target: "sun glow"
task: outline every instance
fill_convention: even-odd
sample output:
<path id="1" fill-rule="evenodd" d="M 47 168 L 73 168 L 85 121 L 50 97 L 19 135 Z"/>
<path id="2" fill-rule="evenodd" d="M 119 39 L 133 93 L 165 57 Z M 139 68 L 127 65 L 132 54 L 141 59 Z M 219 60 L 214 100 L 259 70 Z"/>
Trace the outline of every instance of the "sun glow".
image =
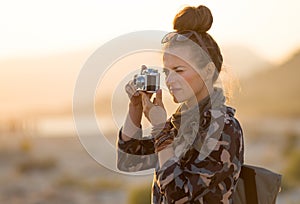
<path id="1" fill-rule="evenodd" d="M 74 86 L 78 72 L 90 54 L 104 43 L 123 34 L 143 30 L 156 30 L 171 31 L 173 18 L 176 13 L 186 5 L 196 6 L 202 4 L 206 5 L 211 9 L 214 16 L 214 23 L 209 32 L 219 43 L 221 47 L 234 44 L 245 46 L 251 49 L 260 56 L 274 63 L 279 63 L 293 52 L 299 48 L 300 42 L 299 1 L 291 1 L 287 3 L 282 0 L 272 0 L 262 1 L 254 0 L 245 2 L 233 0 L 224 1 L 198 0 L 160 1 L 156 0 L 143 2 L 134 0 L 128 1 L 88 1 L 45 1 L 31 0 L 26 1 L 14 0 L 0 2 L 0 24 L 1 28 L 0 39 L 0 67 L 1 113 L 18 112 L 30 108 L 58 106 L 63 103 L 70 103 Z"/>

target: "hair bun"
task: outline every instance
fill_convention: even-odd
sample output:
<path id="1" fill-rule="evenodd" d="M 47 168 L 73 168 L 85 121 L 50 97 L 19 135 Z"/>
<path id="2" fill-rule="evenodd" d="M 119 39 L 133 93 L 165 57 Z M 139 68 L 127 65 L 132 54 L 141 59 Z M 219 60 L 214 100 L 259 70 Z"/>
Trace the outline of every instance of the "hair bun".
<path id="1" fill-rule="evenodd" d="M 213 17 L 211 12 L 210 9 L 202 5 L 201 5 L 197 7 L 196 11 L 198 16 L 197 15 L 198 24 L 199 28 L 198 29 L 199 32 L 206 32 L 211 28 L 213 21 Z"/>
<path id="2" fill-rule="evenodd" d="M 213 22 L 213 17 L 211 12 L 210 9 L 205 6 L 201 5 L 197 7 L 192 7 L 190 6 L 186 7 L 179 12 L 175 17 L 173 22 L 173 26 L 175 30 L 179 31 L 188 30 L 192 30 L 196 31 L 200 33 L 204 33 L 208 31 L 211 27 Z"/>

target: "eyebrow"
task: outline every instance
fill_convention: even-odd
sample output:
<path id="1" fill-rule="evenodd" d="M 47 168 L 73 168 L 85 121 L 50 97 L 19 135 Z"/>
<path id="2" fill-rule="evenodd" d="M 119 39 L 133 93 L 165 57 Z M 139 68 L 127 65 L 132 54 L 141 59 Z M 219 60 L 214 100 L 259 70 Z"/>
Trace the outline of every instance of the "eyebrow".
<path id="1" fill-rule="evenodd" d="M 175 70 L 181 67 L 185 67 L 181 65 L 177 66 L 171 68 L 169 67 L 165 67 L 162 69 Z"/>
<path id="2" fill-rule="evenodd" d="M 184 66 L 180 65 L 175 67 L 171 68 L 174 70 L 175 70 L 179 68 L 184 68 Z"/>

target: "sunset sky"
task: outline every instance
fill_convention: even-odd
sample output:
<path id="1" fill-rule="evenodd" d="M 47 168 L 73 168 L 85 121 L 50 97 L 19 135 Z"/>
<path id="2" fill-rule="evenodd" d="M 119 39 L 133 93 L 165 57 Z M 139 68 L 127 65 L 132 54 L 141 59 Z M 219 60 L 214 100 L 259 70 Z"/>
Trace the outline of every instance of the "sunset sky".
<path id="1" fill-rule="evenodd" d="M 156 0 L 148 1 L 126 0 L 128 1 L 115 0 L 105 1 L 95 0 L 85 1 L 81 0 L 69 1 L 63 1 L 55 0 L 47 1 L 29 0 L 25 1 L 20 0 L 0 1 L 0 24 L 1 28 L 0 49 L 0 58 L 57 53 L 89 47 L 95 48 L 105 42 L 122 34 L 134 31 L 151 29 L 167 31 L 172 29 L 172 21 L 175 14 L 186 5 L 196 5 L 203 4 L 208 6 L 212 11 L 214 18 L 213 28 L 209 32 L 222 44 L 228 44 L 232 43 L 245 45 L 272 61 L 280 61 L 300 45 L 300 2 L 296 0 L 242 0 L 228 0 L 224 1 L 210 0 L 200 0 L 196 1 L 186 0 L 166 0 L 162 1 Z"/>
<path id="2" fill-rule="evenodd" d="M 71 103 L 74 86 L 78 72 L 90 54 L 104 43 L 126 33 L 144 30 L 153 30 L 172 31 L 172 22 L 175 14 L 186 5 L 196 6 L 202 4 L 210 8 L 214 17 L 214 23 L 209 32 L 222 47 L 229 45 L 240 45 L 248 48 L 258 55 L 275 64 L 283 61 L 300 48 L 300 2 L 296 0 L 266 0 L 262 1 L 256 0 L 228 0 L 224 1 L 214 0 L 183 0 L 145 1 L 129 0 L 125 1 L 117 0 L 104 1 L 96 0 L 85 1 L 81 0 L 69 1 L 56 0 L 46 1 L 30 0 L 24 1 L 20 0 L 0 1 L 0 97 L 1 102 L 0 109 L 0 114 L 13 112 L 17 114 L 22 111 L 45 107 L 54 109 Z M 75 53 L 72 57 L 67 53 Z"/>

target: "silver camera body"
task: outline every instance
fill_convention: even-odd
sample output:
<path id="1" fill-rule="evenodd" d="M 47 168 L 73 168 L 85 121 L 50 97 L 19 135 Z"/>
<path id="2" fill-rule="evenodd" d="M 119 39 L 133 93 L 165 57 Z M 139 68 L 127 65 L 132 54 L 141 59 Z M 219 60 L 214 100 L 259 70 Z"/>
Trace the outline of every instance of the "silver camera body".
<path id="1" fill-rule="evenodd" d="M 144 91 L 150 93 L 155 93 L 160 87 L 160 74 L 157 69 L 149 68 L 145 67 L 147 66 L 142 66 L 141 71 L 141 73 L 139 74 L 134 75 L 134 79 L 133 82 L 136 87 L 138 91 Z"/>

